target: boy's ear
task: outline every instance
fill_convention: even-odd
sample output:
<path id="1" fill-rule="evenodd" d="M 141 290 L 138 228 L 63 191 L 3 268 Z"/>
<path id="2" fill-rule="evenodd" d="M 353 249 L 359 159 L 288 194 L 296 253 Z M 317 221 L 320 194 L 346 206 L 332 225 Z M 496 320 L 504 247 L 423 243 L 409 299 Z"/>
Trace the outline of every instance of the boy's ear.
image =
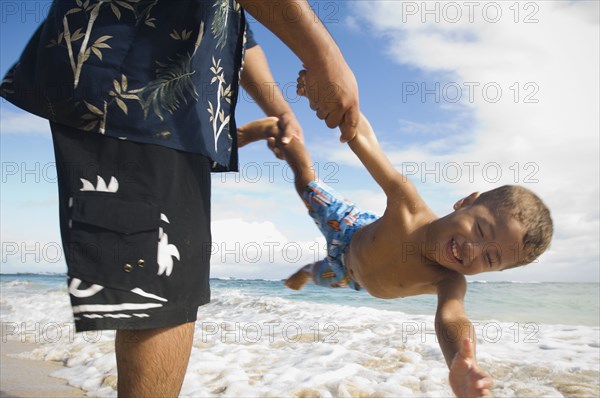
<path id="1" fill-rule="evenodd" d="M 480 196 L 480 192 L 473 192 L 468 196 L 457 201 L 453 206 L 454 210 L 457 210 L 465 206 L 467 206 L 473 204 L 478 197 Z"/>

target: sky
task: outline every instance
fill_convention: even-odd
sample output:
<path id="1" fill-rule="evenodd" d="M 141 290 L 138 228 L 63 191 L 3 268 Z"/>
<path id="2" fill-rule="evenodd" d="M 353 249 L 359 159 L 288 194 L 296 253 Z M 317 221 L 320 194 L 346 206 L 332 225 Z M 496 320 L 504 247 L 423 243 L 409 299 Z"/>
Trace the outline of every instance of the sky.
<path id="1" fill-rule="evenodd" d="M 456 201 L 474 191 L 485 191 L 504 184 L 520 184 L 540 195 L 551 211 L 556 231 L 550 249 L 532 264 L 507 271 L 476 275 L 470 280 L 515 281 L 600 282 L 599 139 L 600 14 L 598 1 L 500 1 L 492 2 L 396 1 L 310 1 L 311 5 L 338 44 L 358 80 L 361 106 L 394 166 L 414 182 L 423 198 L 440 217 L 450 212 Z M 290 170 L 260 142 L 240 149 L 240 173 L 214 174 L 212 201 L 212 277 L 283 279 L 298 268 L 323 256 L 325 242 L 293 189 Z M 0 272 L 62 272 L 66 270 L 59 232 L 56 175 L 48 123 L 0 100 L 0 153 L 1 157 L 0 228 L 2 246 Z M 275 80 L 303 126 L 305 140 L 321 179 L 362 208 L 382 214 L 386 197 L 348 147 L 338 142 L 339 132 L 327 128 L 295 93 L 296 75 L 302 64 L 280 40 L 250 17 L 255 36 L 268 57 Z M 50 6 L 48 1 L 4 1 L 0 2 L 0 74 L 4 75 L 17 58 Z M 236 117 L 238 125 L 263 116 L 247 93 L 240 94 Z"/>

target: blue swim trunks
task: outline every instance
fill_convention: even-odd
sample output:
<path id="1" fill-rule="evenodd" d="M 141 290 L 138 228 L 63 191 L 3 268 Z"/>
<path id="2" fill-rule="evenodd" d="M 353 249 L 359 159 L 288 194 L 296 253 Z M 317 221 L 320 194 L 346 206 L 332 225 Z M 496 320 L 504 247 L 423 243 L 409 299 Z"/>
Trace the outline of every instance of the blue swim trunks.
<path id="1" fill-rule="evenodd" d="M 315 284 L 330 287 L 349 287 L 359 291 L 360 286 L 352 279 L 343 263 L 343 253 L 350 242 L 354 232 L 363 226 L 371 223 L 379 218 L 374 213 L 361 210 L 356 206 L 345 199 L 334 190 L 321 182 L 313 181 L 307 185 L 302 196 L 310 215 L 325 237 L 327 244 L 327 256 L 324 260 L 308 266 L 313 276 Z"/>

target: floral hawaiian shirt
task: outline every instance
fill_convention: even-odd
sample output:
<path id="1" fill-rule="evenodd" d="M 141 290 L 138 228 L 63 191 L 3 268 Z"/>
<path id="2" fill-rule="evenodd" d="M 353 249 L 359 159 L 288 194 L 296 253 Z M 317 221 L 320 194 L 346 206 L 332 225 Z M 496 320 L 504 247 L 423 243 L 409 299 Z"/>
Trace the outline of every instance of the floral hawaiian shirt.
<path id="1" fill-rule="evenodd" d="M 256 45 L 246 24 L 244 12 L 235 0 L 55 0 L 46 18 L 29 42 L 20 59 L 8 72 L 0 88 L 0 95 L 21 108 L 50 120 L 86 131 L 143 143 L 155 144 L 204 155 L 212 160 L 216 170 L 237 170 L 236 129 L 234 115 L 244 49 Z"/>

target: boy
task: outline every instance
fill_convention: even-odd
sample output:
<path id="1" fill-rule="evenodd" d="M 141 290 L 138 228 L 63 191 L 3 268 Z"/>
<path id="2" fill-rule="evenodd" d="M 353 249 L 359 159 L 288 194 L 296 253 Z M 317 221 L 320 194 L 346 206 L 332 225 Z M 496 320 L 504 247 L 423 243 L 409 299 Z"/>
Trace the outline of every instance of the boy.
<path id="1" fill-rule="evenodd" d="M 317 181 L 311 158 L 302 143 L 296 139 L 282 147 L 274 147 L 278 133 L 277 118 L 265 118 L 247 124 L 238 129 L 238 147 L 262 139 L 269 140 L 269 146 L 284 157 L 294 172 L 296 189 L 327 241 L 327 256 L 324 260 L 304 266 L 284 282 L 291 289 L 301 289 L 310 279 L 320 286 L 364 288 L 373 296 L 386 299 L 423 294 L 437 294 L 438 300 L 435 325 L 440 345 L 450 370 L 449 378 L 452 389 L 457 396 L 490 396 L 491 377 L 476 364 L 474 329 L 465 313 L 463 302 L 467 285 L 465 276 L 491 271 L 498 271 L 532 262 L 549 246 L 552 233 L 552 222 L 549 211 L 539 198 L 522 187 L 504 186 L 482 194 L 474 193 L 456 203 L 453 212 L 442 218 L 437 217 L 419 195 L 414 185 L 394 168 L 383 152 L 367 119 L 363 115 L 357 127 L 357 135 L 347 143 L 387 195 L 387 207 L 380 218 L 347 202 L 330 188 Z"/>

